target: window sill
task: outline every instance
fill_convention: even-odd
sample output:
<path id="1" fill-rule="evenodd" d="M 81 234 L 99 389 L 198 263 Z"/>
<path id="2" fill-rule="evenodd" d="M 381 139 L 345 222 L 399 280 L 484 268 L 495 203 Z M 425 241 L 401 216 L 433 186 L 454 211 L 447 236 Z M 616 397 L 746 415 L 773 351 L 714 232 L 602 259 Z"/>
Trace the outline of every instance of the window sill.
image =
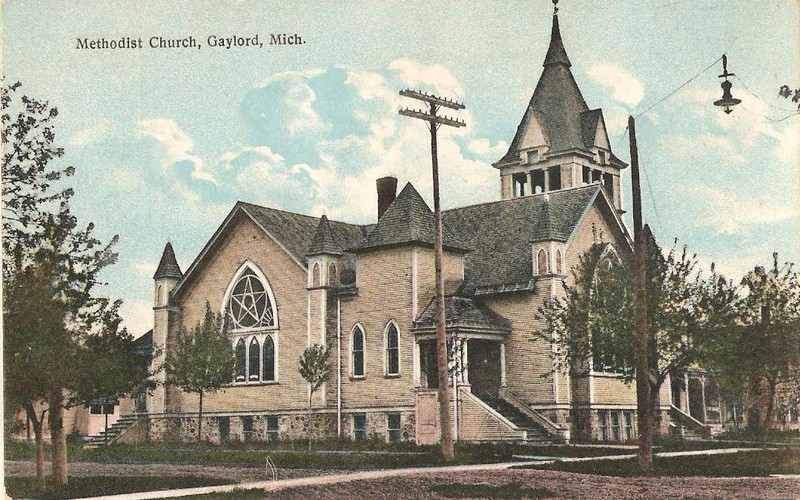
<path id="1" fill-rule="evenodd" d="M 247 387 L 260 386 L 275 385 L 279 385 L 279 381 L 259 381 L 237 382 L 226 384 L 225 383 L 224 387 Z"/>
<path id="2" fill-rule="evenodd" d="M 593 377 L 610 378 L 616 378 L 620 379 L 624 378 L 625 375 L 622 373 L 609 372 L 595 371 L 591 371 L 589 375 Z"/>
<path id="3" fill-rule="evenodd" d="M 388 374 L 384 375 L 384 378 L 391 379 L 400 378 L 402 374 L 398 373 L 393 373 L 395 374 Z"/>
<path id="4" fill-rule="evenodd" d="M 367 376 L 363 375 L 355 376 L 352 375 L 349 377 L 350 381 L 358 381 L 365 380 Z"/>

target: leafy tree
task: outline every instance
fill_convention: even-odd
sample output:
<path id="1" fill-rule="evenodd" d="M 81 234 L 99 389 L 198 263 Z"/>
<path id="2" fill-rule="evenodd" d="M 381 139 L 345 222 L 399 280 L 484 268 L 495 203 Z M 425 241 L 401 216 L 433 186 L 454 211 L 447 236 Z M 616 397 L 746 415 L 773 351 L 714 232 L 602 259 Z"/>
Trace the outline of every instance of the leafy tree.
<path id="1" fill-rule="evenodd" d="M 598 243 L 589 248 L 580 258 L 572 273 L 573 283 L 564 285 L 564 295 L 546 302 L 538 311 L 536 316 L 546 326 L 534 333 L 535 338 L 556 342 L 553 370 L 568 371 L 575 377 L 588 376 L 590 366 L 596 371 L 613 372 L 628 383 L 635 380 L 635 352 L 636 340 L 634 280 L 632 266 L 612 252 L 608 244 Z M 708 278 L 703 278 L 697 269 L 697 259 L 686 250 L 673 248 L 665 257 L 648 227 L 645 226 L 647 272 L 646 281 L 650 338 L 648 362 L 651 399 L 648 403 L 654 411 L 657 407 L 660 387 L 671 373 L 691 365 L 701 358 L 704 329 L 730 317 L 730 291 L 723 286 L 725 280 L 713 271 Z"/>
<path id="2" fill-rule="evenodd" d="M 309 434 L 309 450 L 311 446 L 311 424 L 310 419 L 312 412 L 312 396 L 325 382 L 329 380 L 331 373 L 331 367 L 329 361 L 330 349 L 324 346 L 313 344 L 305 349 L 302 356 L 299 361 L 299 371 L 304 380 L 309 384 L 308 402 L 309 414 L 308 430 Z"/>
<path id="3" fill-rule="evenodd" d="M 733 322 L 711 331 L 714 339 L 710 344 L 705 362 L 714 372 L 727 392 L 744 394 L 748 426 L 754 431 L 764 431 L 774 418 L 776 390 L 781 383 L 791 391 L 796 391 L 800 382 L 800 280 L 792 264 L 778 265 L 778 253 L 774 253 L 772 268 L 757 267 L 745 275 L 739 286 L 736 304 L 736 316 Z M 790 398 L 798 394 L 789 394 Z"/>
<path id="4" fill-rule="evenodd" d="M 63 410 L 71 404 L 65 393 L 75 384 L 76 364 L 62 362 L 76 354 L 84 337 L 118 323 L 118 309 L 121 303 L 95 295 L 101 270 L 117 260 L 113 249 L 118 237 L 105 244 L 93 236 L 93 223 L 82 229 L 68 207 L 73 192 L 71 188 L 56 190 L 54 183 L 72 175 L 75 168 L 54 166 L 63 155 L 63 149 L 55 146 L 54 121 L 58 114 L 57 109 L 44 102 L 19 94 L 20 84 L 4 85 L 1 93 L 2 113 L 3 283 L 5 292 L 4 323 L 4 357 L 12 363 L 5 369 L 7 402 L 25 408 L 40 442 L 44 411 L 36 412 L 42 400 L 47 400 L 47 414 L 53 446 L 53 481 L 59 487 L 67 484 L 66 434 L 63 425 Z M 42 449 L 37 444 L 37 485 L 44 486 Z"/>
<path id="5" fill-rule="evenodd" d="M 151 373 L 149 367 L 152 353 L 139 351 L 132 336 L 126 329 L 119 329 L 115 327 L 100 334 L 88 336 L 80 347 L 77 358 L 78 369 L 72 399 L 76 404 L 89 405 L 99 402 L 113 402 L 126 395 L 132 395 L 134 391 L 151 389 L 153 385 L 150 378 Z M 106 431 L 108 417 L 106 413 Z"/>
<path id="6" fill-rule="evenodd" d="M 235 365 L 235 357 L 224 328 L 221 315 L 212 313 L 210 304 L 206 302 L 204 317 L 189 333 L 184 329 L 178 339 L 174 351 L 168 352 L 165 366 L 168 384 L 174 385 L 189 393 L 198 393 L 199 397 L 197 442 L 202 441 L 202 418 L 204 394 L 216 391 L 232 381 Z"/>

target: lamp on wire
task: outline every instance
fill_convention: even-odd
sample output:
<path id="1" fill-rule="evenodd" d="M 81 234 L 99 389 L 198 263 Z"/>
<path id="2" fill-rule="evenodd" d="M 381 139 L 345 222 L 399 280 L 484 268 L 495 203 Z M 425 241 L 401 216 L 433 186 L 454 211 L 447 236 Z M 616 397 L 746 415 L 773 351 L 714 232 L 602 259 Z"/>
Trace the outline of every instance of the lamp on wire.
<path id="1" fill-rule="evenodd" d="M 726 114 L 730 114 L 735 106 L 741 103 L 741 100 L 733 97 L 731 93 L 731 89 L 733 85 L 728 79 L 729 76 L 735 76 L 734 74 L 727 71 L 727 55 L 722 55 L 723 67 L 723 74 L 719 75 L 720 78 L 725 78 L 721 85 L 723 92 L 722 98 L 714 102 L 714 105 L 721 107 Z"/>

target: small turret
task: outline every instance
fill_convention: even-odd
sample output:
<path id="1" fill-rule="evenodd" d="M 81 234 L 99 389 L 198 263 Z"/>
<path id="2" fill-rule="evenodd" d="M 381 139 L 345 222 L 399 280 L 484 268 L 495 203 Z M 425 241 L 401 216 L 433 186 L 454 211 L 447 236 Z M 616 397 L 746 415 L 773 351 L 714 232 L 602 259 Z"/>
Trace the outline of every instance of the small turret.
<path id="1" fill-rule="evenodd" d="M 153 277 L 155 284 L 155 298 L 154 303 L 155 307 L 160 307 L 168 305 L 169 294 L 176 284 L 182 278 L 183 274 L 176 259 L 172 245 L 169 241 L 165 247 L 158 267 Z"/>

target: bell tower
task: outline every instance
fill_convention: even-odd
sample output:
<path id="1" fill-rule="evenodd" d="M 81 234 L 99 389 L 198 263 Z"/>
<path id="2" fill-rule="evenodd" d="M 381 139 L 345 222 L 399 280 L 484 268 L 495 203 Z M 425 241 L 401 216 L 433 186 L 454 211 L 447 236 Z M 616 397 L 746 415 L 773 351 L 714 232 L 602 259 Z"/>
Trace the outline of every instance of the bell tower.
<path id="1" fill-rule="evenodd" d="M 602 109 L 589 109 L 571 72 L 571 63 L 562 40 L 557 6 L 553 15 L 550 41 L 543 65 L 543 69 L 531 99 L 507 152 L 494 166 L 500 171 L 502 200 L 560 190 L 599 182 L 614 206 L 621 211 L 620 171 L 628 166 L 612 153 Z"/>

